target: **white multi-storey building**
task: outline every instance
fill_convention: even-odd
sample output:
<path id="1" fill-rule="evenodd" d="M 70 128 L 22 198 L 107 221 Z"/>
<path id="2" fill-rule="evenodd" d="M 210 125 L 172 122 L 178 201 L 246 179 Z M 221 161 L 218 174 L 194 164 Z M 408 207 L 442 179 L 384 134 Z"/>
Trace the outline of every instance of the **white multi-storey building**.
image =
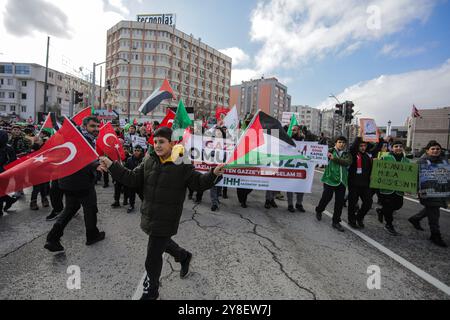
<path id="1" fill-rule="evenodd" d="M 313 134 L 318 135 L 320 134 L 320 121 L 321 113 L 319 109 L 314 108 L 307 106 L 303 106 L 300 105 L 296 106 L 291 106 L 291 112 L 295 112 L 298 113 L 299 119 L 298 118 L 300 125 L 306 126 Z"/>
<path id="2" fill-rule="evenodd" d="M 120 105 L 116 107 L 125 117 L 129 112 L 131 118 L 149 118 L 158 119 L 164 117 L 167 107 L 177 107 L 180 97 L 187 107 L 192 107 L 197 118 L 208 117 L 213 114 L 218 105 L 228 107 L 230 101 L 231 58 L 225 55 L 195 38 L 176 29 L 174 25 L 158 24 L 158 19 L 137 19 L 143 22 L 122 21 L 117 24 L 107 31 L 106 66 L 106 79 L 111 81 L 112 91 L 121 96 Z M 161 86 L 164 79 L 168 79 L 177 97 L 177 101 L 163 101 L 157 109 L 147 117 L 140 116 L 138 110 L 143 101 L 150 96 L 153 91 Z"/>
<path id="3" fill-rule="evenodd" d="M 37 64 L 29 63 L 8 63 L 0 62 L 0 116 L 6 118 L 13 118 L 27 120 L 31 118 L 35 122 L 38 118 L 38 113 L 43 111 L 44 103 L 45 71 L 45 67 Z M 48 74 L 47 111 L 57 112 L 63 115 L 69 115 L 69 108 L 71 101 L 71 93 L 72 89 L 84 93 L 84 97 L 87 98 L 90 91 L 90 83 L 75 76 L 59 72 L 55 70 L 49 69 Z M 75 113 L 85 106 L 85 102 L 75 106 L 73 112 Z M 98 95 L 101 90 L 97 90 Z"/>

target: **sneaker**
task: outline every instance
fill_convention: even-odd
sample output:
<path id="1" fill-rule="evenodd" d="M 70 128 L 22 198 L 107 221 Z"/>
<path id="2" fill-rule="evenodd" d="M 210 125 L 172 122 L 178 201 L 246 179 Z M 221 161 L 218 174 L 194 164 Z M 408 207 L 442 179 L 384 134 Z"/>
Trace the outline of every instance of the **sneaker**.
<path id="1" fill-rule="evenodd" d="M 117 201 L 116 201 L 110 206 L 113 208 L 119 208 L 120 207 L 120 203 Z"/>
<path id="2" fill-rule="evenodd" d="M 96 238 L 89 240 L 87 240 L 86 245 L 89 246 L 101 241 L 105 239 L 105 232 L 99 232 L 99 233 Z"/>
<path id="3" fill-rule="evenodd" d="M 271 207 L 276 208 L 278 208 L 277 203 L 276 205 L 275 200 L 271 200 L 270 203 Z"/>
<path id="4" fill-rule="evenodd" d="M 51 210 L 53 211 L 46 217 L 46 221 L 52 221 L 56 219 L 60 213 L 61 212 L 56 212 L 55 210 Z"/>
<path id="5" fill-rule="evenodd" d="M 381 208 L 377 208 L 376 210 L 378 217 L 378 221 L 381 223 L 383 223 L 383 214 L 381 210 Z"/>
<path id="6" fill-rule="evenodd" d="M 291 205 L 289 206 L 288 207 L 288 211 L 292 213 L 296 212 L 295 211 L 294 207 Z"/>
<path id="7" fill-rule="evenodd" d="M 130 206 L 127 210 L 127 213 L 131 213 L 135 211 L 135 210 L 134 206 Z"/>
<path id="8" fill-rule="evenodd" d="M 37 204 L 37 201 L 35 200 L 33 201 L 31 201 L 30 204 L 30 209 L 34 211 L 40 210 L 39 209 L 39 208 Z"/>
<path id="9" fill-rule="evenodd" d="M 50 251 L 51 252 L 61 252 L 65 250 L 63 246 L 61 245 L 60 241 L 53 242 L 47 241 L 45 245 L 44 244 L 44 248 Z"/>
<path id="10" fill-rule="evenodd" d="M 18 201 L 18 199 L 14 197 L 9 197 L 5 202 L 5 207 L 4 205 L 3 211 L 5 211 L 5 212 L 9 210 L 14 203 Z"/>
<path id="11" fill-rule="evenodd" d="M 363 220 L 357 220 L 357 223 L 358 227 L 362 229 L 366 227 L 365 226 L 363 222 Z"/>
<path id="12" fill-rule="evenodd" d="M 216 205 L 212 205 L 211 210 L 212 211 L 214 212 L 218 210 L 218 206 Z"/>
<path id="13" fill-rule="evenodd" d="M 323 220 L 322 219 L 322 212 L 318 212 L 316 209 L 316 219 L 319 221 Z"/>
<path id="14" fill-rule="evenodd" d="M 332 226 L 334 228 L 341 232 L 344 232 L 345 230 L 341 225 L 340 223 L 333 223 Z"/>
<path id="15" fill-rule="evenodd" d="M 243 208 L 247 208 L 247 204 L 245 203 L 241 203 L 241 207 Z"/>
<path id="16" fill-rule="evenodd" d="M 264 206 L 266 209 L 270 209 L 271 208 L 271 204 L 270 201 L 266 201 Z"/>
<path id="17" fill-rule="evenodd" d="M 148 275 L 146 277 L 143 284 L 143 294 L 140 299 L 141 300 L 158 300 L 159 296 L 159 292 L 156 290 L 150 290 L 149 285 L 150 287 Z"/>
<path id="18" fill-rule="evenodd" d="M 395 229 L 393 226 L 394 225 L 386 225 L 385 228 L 386 231 L 390 234 L 394 236 L 396 236 L 400 235 Z"/>
<path id="19" fill-rule="evenodd" d="M 186 258 L 184 262 L 181 262 L 180 278 L 186 278 L 189 273 L 189 269 L 190 263 L 192 259 L 192 254 L 188 252 L 187 258 Z"/>
<path id="20" fill-rule="evenodd" d="M 296 204 L 296 209 L 301 212 L 303 213 L 306 212 L 306 211 L 303 206 L 302 204 Z"/>
<path id="21" fill-rule="evenodd" d="M 48 200 L 46 197 L 42 199 L 42 206 L 45 208 L 49 207 L 50 205 Z"/>
<path id="22" fill-rule="evenodd" d="M 421 222 L 412 218 L 409 218 L 408 221 L 412 224 L 415 229 L 422 231 L 423 231 L 425 230 L 421 227 L 420 223 Z"/>
<path id="23" fill-rule="evenodd" d="M 432 235 L 430 238 L 431 241 L 438 246 L 445 248 L 449 247 L 448 246 L 443 240 L 440 235 L 434 236 Z"/>
<path id="24" fill-rule="evenodd" d="M 349 222 L 348 224 L 351 228 L 355 229 L 359 229 L 359 227 L 356 222 L 352 221 L 353 222 Z"/>

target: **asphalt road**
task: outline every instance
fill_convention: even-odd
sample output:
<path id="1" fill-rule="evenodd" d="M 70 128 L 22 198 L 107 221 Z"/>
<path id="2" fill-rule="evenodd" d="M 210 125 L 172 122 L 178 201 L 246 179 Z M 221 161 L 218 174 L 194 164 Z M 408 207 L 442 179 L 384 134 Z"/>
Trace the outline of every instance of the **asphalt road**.
<path id="1" fill-rule="evenodd" d="M 203 203 L 197 206 L 187 199 L 178 235 L 173 238 L 182 246 L 194 254 L 189 278 L 182 280 L 179 276 L 180 265 L 165 255 L 160 292 L 162 299 L 238 299 L 294 299 L 450 299 L 450 249 L 439 248 L 430 242 L 427 221 L 423 221 L 424 233 L 414 230 L 406 219 L 421 209 L 420 204 L 406 200 L 404 207 L 396 214 L 394 223 L 401 236 L 395 237 L 388 235 L 376 218 L 375 210 L 370 211 L 365 221 L 366 229 L 356 233 L 347 228 L 343 234 L 331 228 L 331 219 L 327 216 L 319 223 L 315 218 L 314 209 L 321 195 L 320 173 L 316 175 L 312 194 L 305 196 L 304 205 L 307 213 L 291 213 L 287 211 L 287 201 L 277 201 L 279 209 L 264 210 L 264 192 L 255 191 L 250 194 L 247 209 L 242 209 L 238 204 L 235 190 L 229 189 L 229 199 L 224 199 L 218 212 L 210 212 L 209 192 L 205 193 Z M 85 234 L 82 211 L 68 226 L 62 240 L 66 252 L 54 255 L 43 249 L 46 235 L 53 223 L 44 221 L 49 209 L 33 212 L 28 209 L 29 196 L 12 207 L 17 210 L 0 219 L 0 299 L 112 299 L 117 300 L 139 298 L 148 238 L 139 228 L 140 214 L 126 214 L 126 208 L 111 209 L 113 188 L 103 189 L 100 185 L 97 189 L 99 202 L 98 227 L 106 232 L 106 240 L 90 247 L 85 246 Z M 450 244 L 450 212 L 441 210 L 441 227 L 444 240 Z M 380 288 L 368 288 L 367 283 L 374 265 L 380 268 Z M 68 288 L 67 282 L 74 278 L 70 266 L 78 266 L 80 271 L 80 289 Z M 333 201 L 327 209 L 332 212 Z M 346 221 L 346 208 L 342 217 Z"/>

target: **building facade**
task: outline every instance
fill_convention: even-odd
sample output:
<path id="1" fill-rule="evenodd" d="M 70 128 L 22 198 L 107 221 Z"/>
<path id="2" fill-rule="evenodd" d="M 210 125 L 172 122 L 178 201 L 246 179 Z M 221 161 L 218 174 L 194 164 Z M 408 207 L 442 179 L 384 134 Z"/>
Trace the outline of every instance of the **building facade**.
<path id="1" fill-rule="evenodd" d="M 450 149 L 450 107 L 443 107 L 445 108 L 431 109 L 421 109 L 419 112 L 421 117 L 415 118 L 409 117 L 406 122 L 408 127 L 407 142 L 407 146 L 411 148 L 414 153 L 420 152 L 427 144 L 431 140 L 435 140 L 439 142 L 443 148 Z"/>
<path id="2" fill-rule="evenodd" d="M 4 118 L 19 119 L 27 120 L 31 118 L 35 122 L 38 118 L 38 113 L 43 112 L 44 102 L 45 72 L 46 68 L 42 65 L 27 63 L 4 63 L 0 62 L 0 116 Z M 86 101 L 74 107 L 74 114 L 88 105 L 88 97 L 90 93 L 91 84 L 87 81 L 81 79 L 75 76 L 62 73 L 48 68 L 47 111 L 51 111 L 56 112 L 62 115 L 70 115 L 71 93 L 72 89 L 76 90 L 83 93 Z M 96 93 L 100 94 L 99 86 Z"/>
<path id="3" fill-rule="evenodd" d="M 163 119 L 168 107 L 177 107 L 180 97 L 187 107 L 193 107 L 196 118 L 208 117 L 215 113 L 216 106 L 223 106 L 228 107 L 230 103 L 231 58 L 223 54 L 190 35 L 184 33 L 169 25 L 142 22 L 122 21 L 107 31 L 106 66 L 106 79 L 110 81 L 112 90 L 121 97 L 119 106 L 114 106 L 124 115 L 130 114 L 130 118 L 151 119 Z M 168 80 L 178 100 L 163 101 L 157 109 L 146 117 L 139 114 L 138 110 L 141 105 L 156 89 L 160 87 L 164 79 Z"/>
<path id="4" fill-rule="evenodd" d="M 257 80 L 245 81 L 239 85 L 231 86 L 231 92 L 230 107 L 236 105 L 238 110 L 239 115 L 242 119 L 247 114 L 255 114 L 259 109 L 281 121 L 283 112 L 289 112 L 291 108 L 291 96 L 287 94 L 288 88 L 282 84 L 275 78 L 262 78 Z"/>
<path id="5" fill-rule="evenodd" d="M 318 109 L 307 106 L 303 106 L 300 105 L 296 106 L 291 106 L 291 112 L 294 112 L 298 114 L 299 118 L 299 123 L 307 127 L 309 131 L 316 135 L 320 135 L 320 125 L 321 111 Z"/>

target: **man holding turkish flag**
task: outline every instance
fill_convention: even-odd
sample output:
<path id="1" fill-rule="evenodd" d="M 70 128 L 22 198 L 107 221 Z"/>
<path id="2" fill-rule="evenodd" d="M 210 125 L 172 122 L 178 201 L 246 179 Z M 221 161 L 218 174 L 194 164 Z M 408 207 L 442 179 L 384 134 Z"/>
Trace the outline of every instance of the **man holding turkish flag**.
<path id="1" fill-rule="evenodd" d="M 61 129 L 45 143 L 43 147 L 31 157 L 19 164 L 0 174 L 0 196 L 20 190 L 34 185 L 38 185 L 49 181 L 59 179 L 70 175 L 76 172 L 92 162 L 98 159 L 98 155 L 95 151 L 86 141 L 81 134 L 67 117 Z"/>
<path id="2" fill-rule="evenodd" d="M 125 160 L 125 153 L 123 147 L 118 138 L 113 127 L 109 121 L 108 123 L 101 128 L 96 142 L 96 150 L 98 154 L 103 155 L 103 154 L 109 157 L 113 161 Z"/>

